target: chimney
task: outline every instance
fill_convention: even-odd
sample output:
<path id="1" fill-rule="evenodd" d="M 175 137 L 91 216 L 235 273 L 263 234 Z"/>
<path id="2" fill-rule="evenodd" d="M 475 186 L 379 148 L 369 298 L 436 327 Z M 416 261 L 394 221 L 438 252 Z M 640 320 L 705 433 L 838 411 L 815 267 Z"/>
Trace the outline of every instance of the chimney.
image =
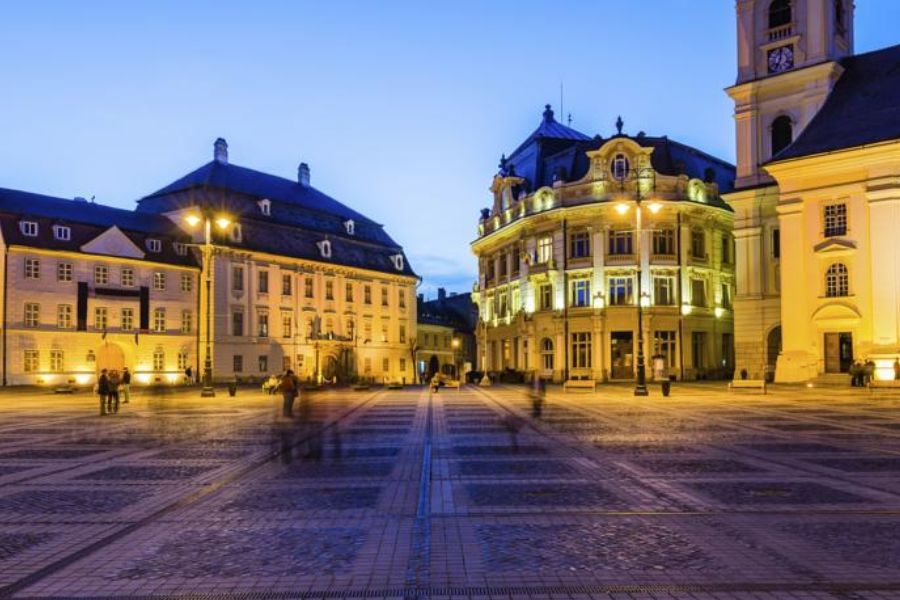
<path id="1" fill-rule="evenodd" d="M 442 301 L 446 299 L 446 289 L 442 287 L 438 287 L 438 301 Z"/>
<path id="2" fill-rule="evenodd" d="M 301 162 L 298 168 L 298 182 L 301 186 L 305 187 L 309 187 L 310 183 L 310 170 L 308 164 L 304 162 Z"/>
<path id="3" fill-rule="evenodd" d="M 220 137 L 215 141 L 214 146 L 214 160 L 219 163 L 224 164 L 228 164 L 228 145 L 225 139 Z"/>
<path id="4" fill-rule="evenodd" d="M 424 295 L 423 293 L 419 293 L 418 295 L 417 293 L 417 299 L 419 303 L 423 303 L 424 301 Z"/>

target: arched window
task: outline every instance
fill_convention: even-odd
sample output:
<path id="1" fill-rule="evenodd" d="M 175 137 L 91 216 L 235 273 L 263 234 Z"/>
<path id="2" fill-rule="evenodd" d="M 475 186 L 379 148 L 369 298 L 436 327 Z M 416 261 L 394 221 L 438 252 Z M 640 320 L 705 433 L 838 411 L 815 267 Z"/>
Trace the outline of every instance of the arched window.
<path id="1" fill-rule="evenodd" d="M 771 131 L 771 138 L 772 156 L 775 156 L 792 143 L 792 124 L 790 119 L 786 114 L 778 117 L 772 122 Z"/>
<path id="2" fill-rule="evenodd" d="M 843 0 L 834 0 L 834 8 L 835 30 L 839 33 L 845 33 L 845 11 L 843 3 Z"/>
<path id="3" fill-rule="evenodd" d="M 769 6 L 768 15 L 768 25 L 770 29 L 790 24 L 792 20 L 792 11 L 791 0 L 773 0 Z"/>
<path id="4" fill-rule="evenodd" d="M 623 154 L 617 154 L 612 161 L 612 174 L 615 180 L 622 181 L 627 177 L 629 170 L 629 163 L 627 157 Z"/>
<path id="5" fill-rule="evenodd" d="M 826 272 L 825 283 L 827 297 L 843 297 L 849 295 L 849 279 L 848 270 L 845 264 L 841 263 L 835 263 L 830 266 Z"/>
<path id="6" fill-rule="evenodd" d="M 552 370 L 554 367 L 554 346 L 553 341 L 549 338 L 544 338 L 541 342 L 541 362 L 543 370 Z"/>

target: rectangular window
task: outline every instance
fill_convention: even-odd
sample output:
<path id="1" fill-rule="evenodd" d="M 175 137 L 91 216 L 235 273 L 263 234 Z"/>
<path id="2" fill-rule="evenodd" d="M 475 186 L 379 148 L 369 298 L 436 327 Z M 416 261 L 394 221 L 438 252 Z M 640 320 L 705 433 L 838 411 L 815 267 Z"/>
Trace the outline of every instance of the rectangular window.
<path id="1" fill-rule="evenodd" d="M 351 303 L 354 301 L 354 287 L 352 283 L 348 282 L 345 285 L 345 298 L 346 302 Z"/>
<path id="2" fill-rule="evenodd" d="M 537 263 L 542 264 L 550 262 L 552 259 L 552 251 L 553 241 L 551 236 L 544 236 L 539 238 L 537 244 Z"/>
<path id="3" fill-rule="evenodd" d="M 706 332 L 698 331 L 693 331 L 691 336 L 692 348 L 692 353 L 693 367 L 696 369 L 703 369 L 707 367 L 707 336 Z"/>
<path id="4" fill-rule="evenodd" d="M 135 271 L 131 268 L 122 268 L 120 273 L 120 277 L 121 285 L 127 287 L 133 287 L 135 284 Z"/>
<path id="5" fill-rule="evenodd" d="M 611 277 L 609 280 L 609 287 L 608 302 L 610 306 L 630 305 L 634 303 L 633 292 L 633 279 L 630 277 Z"/>
<path id="6" fill-rule="evenodd" d="M 162 291 L 166 289 L 166 273 L 156 272 L 153 275 L 153 289 Z"/>
<path id="7" fill-rule="evenodd" d="M 676 254 L 675 245 L 676 238 L 674 229 L 659 229 L 652 232 L 652 254 L 659 256 L 673 256 Z"/>
<path id="8" fill-rule="evenodd" d="M 325 285 L 325 292 L 326 300 L 333 301 L 334 299 L 334 286 L 332 280 L 326 280 Z"/>
<path id="9" fill-rule="evenodd" d="M 382 323 L 381 334 L 381 341 L 387 343 L 389 338 L 388 335 L 388 324 L 386 323 Z"/>
<path id="10" fill-rule="evenodd" d="M 109 270 L 108 266 L 104 265 L 96 265 L 94 269 L 94 283 L 97 285 L 105 285 L 109 283 Z"/>
<path id="11" fill-rule="evenodd" d="M 57 312 L 57 327 L 61 329 L 68 329 L 72 327 L 72 316 L 73 314 L 72 305 L 68 304 L 59 304 Z"/>
<path id="12" fill-rule="evenodd" d="M 706 286 L 706 281 L 703 279 L 691 279 L 691 285 L 692 305 L 696 307 L 707 307 Z"/>
<path id="13" fill-rule="evenodd" d="M 183 372 L 188 368 L 189 364 L 189 354 L 185 351 L 180 351 L 177 356 L 177 366 L 178 370 Z"/>
<path id="14" fill-rule="evenodd" d="M 243 356 L 236 353 L 233 357 L 233 372 L 239 373 L 243 371 Z"/>
<path id="15" fill-rule="evenodd" d="M 827 204 L 824 208 L 824 237 L 844 236 L 847 232 L 847 205 L 844 203 Z"/>
<path id="16" fill-rule="evenodd" d="M 95 329 L 102 331 L 106 330 L 108 327 L 108 311 L 107 307 L 95 307 L 94 316 L 94 323 Z"/>
<path id="17" fill-rule="evenodd" d="M 577 279 L 571 282 L 571 307 L 590 307 L 590 279 Z"/>
<path id="18" fill-rule="evenodd" d="M 369 305 L 371 305 L 372 301 L 371 294 L 371 286 L 369 285 L 365 285 L 364 288 L 364 304 Z"/>
<path id="19" fill-rule="evenodd" d="M 390 363 L 389 358 L 383 358 L 383 360 L 382 369 L 384 373 L 388 373 L 390 369 Z"/>
<path id="20" fill-rule="evenodd" d="M 732 308 L 731 290 L 731 286 L 726 283 L 721 283 L 721 305 L 723 308 L 730 309 Z"/>
<path id="21" fill-rule="evenodd" d="M 660 306 L 670 306 L 675 305 L 675 278 L 671 276 L 654 276 L 653 281 L 654 295 L 653 300 L 655 305 Z"/>
<path id="22" fill-rule="evenodd" d="M 166 312 L 164 308 L 158 308 L 154 310 L 154 331 L 157 332 L 162 333 L 166 332 Z"/>
<path id="23" fill-rule="evenodd" d="M 239 310 L 235 310 L 232 314 L 232 336 L 244 336 L 244 316 L 243 312 Z"/>
<path id="24" fill-rule="evenodd" d="M 288 338 L 292 337 L 293 333 L 293 328 L 292 326 L 293 322 L 292 318 L 292 314 L 288 312 L 282 312 L 282 337 Z"/>
<path id="25" fill-rule="evenodd" d="M 633 255 L 633 236 L 632 231 L 626 230 L 610 230 L 608 240 L 608 255 Z"/>
<path id="26" fill-rule="evenodd" d="M 553 308 L 553 294 L 552 285 L 548 283 L 543 283 L 538 288 L 539 301 L 538 304 L 540 310 L 549 310 Z"/>
<path id="27" fill-rule="evenodd" d="M 381 290 L 381 305 L 382 307 L 386 307 L 389 305 L 389 301 L 388 290 L 386 287 L 382 287 Z"/>
<path id="28" fill-rule="evenodd" d="M 406 371 L 406 360 L 405 358 L 401 358 L 399 362 L 399 368 L 401 373 L 405 373 Z"/>
<path id="29" fill-rule="evenodd" d="M 244 271 L 243 266 L 233 265 L 232 268 L 232 290 L 236 292 L 242 292 L 244 289 Z"/>
<path id="30" fill-rule="evenodd" d="M 193 325 L 192 312 L 189 310 L 182 310 L 181 329 L 181 333 L 187 334 L 191 333 L 193 329 Z"/>
<path id="31" fill-rule="evenodd" d="M 267 294 L 269 290 L 269 285 L 268 271 L 264 270 L 260 270 L 258 273 L 258 293 L 263 294 Z"/>
<path id="32" fill-rule="evenodd" d="M 131 308 L 122 308 L 120 313 L 121 321 L 121 329 L 124 331 L 132 331 L 134 328 L 134 310 Z"/>
<path id="33" fill-rule="evenodd" d="M 364 321 L 364 342 L 370 342 L 372 339 L 372 323 L 369 321 Z"/>
<path id="34" fill-rule="evenodd" d="M 292 296 L 292 276 L 289 272 L 288 274 L 282 274 L 282 296 Z"/>
<path id="35" fill-rule="evenodd" d="M 570 258 L 578 258 L 589 257 L 591 254 L 590 241 L 590 234 L 586 231 L 576 231 L 570 235 Z"/>
<path id="36" fill-rule="evenodd" d="M 369 356 L 364 359 L 364 371 L 366 374 L 370 374 L 372 370 L 372 360 Z"/>
<path id="37" fill-rule="evenodd" d="M 406 289 L 398 289 L 398 306 L 402 309 L 406 307 Z"/>
<path id="38" fill-rule="evenodd" d="M 193 275 L 189 273 L 181 273 L 181 292 L 191 292 L 193 289 Z"/>
<path id="39" fill-rule="evenodd" d="M 26 303 L 24 310 L 24 326 L 32 328 L 38 327 L 40 318 L 39 311 L 39 303 Z"/>
<path id="40" fill-rule="evenodd" d="M 39 352 L 36 350 L 24 350 L 23 355 L 23 371 L 27 373 L 36 372 L 39 370 Z"/>
<path id="41" fill-rule="evenodd" d="M 268 337 L 269 332 L 268 313 L 264 312 L 260 312 L 258 315 L 258 337 Z"/>
<path id="42" fill-rule="evenodd" d="M 504 278 L 507 274 L 507 256 L 505 253 L 501 253 L 498 258 L 499 268 L 499 276 Z"/>
<path id="43" fill-rule="evenodd" d="M 778 259 L 776 258 L 780 258 L 780 229 L 776 228 L 771 231 L 772 247 L 772 257 Z"/>
<path id="44" fill-rule="evenodd" d="M 163 349 L 156 349 L 153 354 L 153 371 L 163 371 L 165 368 L 165 355 Z"/>
<path id="45" fill-rule="evenodd" d="M 291 357 L 286 355 L 282 357 L 282 371 L 286 371 L 291 368 Z"/>
<path id="46" fill-rule="evenodd" d="M 314 298 L 314 282 L 312 277 L 304 277 L 304 294 L 305 298 Z"/>
<path id="47" fill-rule="evenodd" d="M 24 221 L 20 223 L 20 229 L 25 236 L 32 237 L 36 237 L 38 234 L 38 223 L 31 221 Z"/>
<path id="48" fill-rule="evenodd" d="M 731 237 L 727 234 L 722 234 L 721 239 L 721 260 L 722 264 L 728 265 L 732 264 L 732 251 L 731 253 L 732 241 Z"/>
<path id="49" fill-rule="evenodd" d="M 40 278 L 40 260 L 36 258 L 26 258 L 24 263 L 25 277 L 27 279 L 33 279 L 35 280 Z"/>
<path id="50" fill-rule="evenodd" d="M 696 259 L 706 259 L 706 236 L 704 231 L 700 230 L 693 230 L 691 233 L 691 256 Z"/>
<path id="51" fill-rule="evenodd" d="M 258 358 L 258 362 L 259 372 L 264 373 L 268 372 L 268 355 L 260 355 Z"/>
<path id="52" fill-rule="evenodd" d="M 59 262 L 57 265 L 57 282 L 69 282 L 73 281 L 73 267 L 72 263 L 64 262 Z"/>
<path id="53" fill-rule="evenodd" d="M 571 333 L 572 369 L 588 369 L 592 367 L 591 346 L 591 332 Z"/>
<path id="54" fill-rule="evenodd" d="M 498 293 L 497 298 L 497 312 L 498 316 L 503 317 L 508 316 L 509 312 L 509 308 L 508 293 L 506 290 L 503 290 Z"/>
<path id="55" fill-rule="evenodd" d="M 406 326 L 402 324 L 399 327 L 399 342 L 402 343 L 406 343 Z"/>
<path id="56" fill-rule="evenodd" d="M 653 356 L 662 356 L 666 369 L 675 366 L 676 352 L 676 331 L 668 330 L 658 330 L 653 332 Z"/>
<path id="57" fill-rule="evenodd" d="M 59 373 L 64 371 L 64 351 L 59 349 L 51 349 L 50 352 L 50 371 L 55 373 Z"/>

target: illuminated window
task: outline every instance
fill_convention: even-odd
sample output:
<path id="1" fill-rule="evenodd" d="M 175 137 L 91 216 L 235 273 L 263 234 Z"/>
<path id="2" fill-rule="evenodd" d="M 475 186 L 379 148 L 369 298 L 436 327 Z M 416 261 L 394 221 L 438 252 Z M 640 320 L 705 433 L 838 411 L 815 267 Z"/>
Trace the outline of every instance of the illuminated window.
<path id="1" fill-rule="evenodd" d="M 134 328 L 134 310 L 131 308 L 122 308 L 120 313 L 121 321 L 121 329 L 124 331 L 132 331 Z"/>
<path id="2" fill-rule="evenodd" d="M 664 359 L 664 363 L 667 368 L 675 365 L 676 351 L 676 331 L 670 330 L 657 330 L 653 332 L 653 355 L 660 356 Z"/>
<path id="3" fill-rule="evenodd" d="M 825 284 L 827 297 L 843 297 L 849 295 L 849 273 L 845 264 L 841 263 L 835 263 L 830 266 L 826 272 L 826 279 Z"/>
<path id="4" fill-rule="evenodd" d="M 35 280 L 40 278 L 40 260 L 36 258 L 26 258 L 24 265 L 25 278 L 28 279 L 35 279 Z"/>
<path id="5" fill-rule="evenodd" d="M 108 311 L 107 307 L 95 307 L 94 316 L 94 325 L 95 329 L 102 331 L 108 329 Z"/>
<path id="6" fill-rule="evenodd" d="M 72 263 L 64 262 L 59 262 L 57 265 L 57 282 L 69 282 L 73 281 L 73 267 Z"/>
<path id="7" fill-rule="evenodd" d="M 832 203 L 824 206 L 823 216 L 824 222 L 823 233 L 825 237 L 845 236 L 847 232 L 847 205 L 844 203 Z"/>
<path id="8" fill-rule="evenodd" d="M 553 294 L 552 285 L 548 283 L 538 285 L 538 302 L 539 310 L 549 310 L 553 308 Z"/>
<path id="9" fill-rule="evenodd" d="M 154 310 L 154 324 L 153 331 L 160 333 L 164 333 L 166 330 L 166 312 L 164 308 L 158 308 Z"/>
<path id="10" fill-rule="evenodd" d="M 49 367 L 51 372 L 58 373 L 64 371 L 64 351 L 59 349 L 51 349 L 50 352 L 50 363 Z"/>
<path id="11" fill-rule="evenodd" d="M 27 373 L 39 371 L 39 352 L 36 350 L 23 350 L 23 371 Z"/>
<path id="12" fill-rule="evenodd" d="M 541 342 L 541 365 L 544 370 L 552 370 L 554 367 L 554 346 L 553 341 L 549 338 L 544 338 Z"/>
<path id="13" fill-rule="evenodd" d="M 104 285 L 108 284 L 109 280 L 109 270 L 108 266 L 104 265 L 96 265 L 94 269 L 94 281 L 96 285 Z"/>
<path id="14" fill-rule="evenodd" d="M 631 231 L 621 230 L 610 230 L 608 238 L 608 255 L 629 255 L 633 254 L 633 236 Z"/>
<path id="15" fill-rule="evenodd" d="M 662 306 L 671 306 L 675 304 L 675 278 L 671 276 L 654 276 L 653 280 L 654 294 L 653 300 L 655 305 Z"/>
<path id="16" fill-rule="evenodd" d="M 163 371 L 165 367 L 165 356 L 164 351 L 160 348 L 154 349 L 153 358 L 153 371 Z"/>
<path id="17" fill-rule="evenodd" d="M 72 305 L 68 304 L 59 304 L 57 312 L 57 327 L 61 329 L 68 329 L 72 327 L 73 320 L 72 319 L 73 312 Z"/>
<path id="18" fill-rule="evenodd" d="M 153 286 L 155 290 L 165 291 L 166 287 L 166 273 L 156 272 L 153 275 Z"/>
<path id="19" fill-rule="evenodd" d="M 537 244 L 537 261 L 539 264 L 548 263 L 552 258 L 553 250 L 552 246 L 553 242 L 551 236 L 544 236 L 539 238 Z"/>
<path id="20" fill-rule="evenodd" d="M 129 268 L 122 268 L 120 273 L 120 277 L 121 285 L 127 287 L 133 287 L 135 284 L 135 273 L 133 269 Z"/>
<path id="21" fill-rule="evenodd" d="M 258 324 L 258 337 L 268 337 L 269 329 L 268 316 L 268 312 L 259 312 L 258 317 L 257 326 Z"/>
<path id="22" fill-rule="evenodd" d="M 571 356 L 572 368 L 579 369 L 589 369 L 592 365 L 592 357 L 591 340 L 592 336 L 590 332 L 579 332 L 571 334 Z"/>

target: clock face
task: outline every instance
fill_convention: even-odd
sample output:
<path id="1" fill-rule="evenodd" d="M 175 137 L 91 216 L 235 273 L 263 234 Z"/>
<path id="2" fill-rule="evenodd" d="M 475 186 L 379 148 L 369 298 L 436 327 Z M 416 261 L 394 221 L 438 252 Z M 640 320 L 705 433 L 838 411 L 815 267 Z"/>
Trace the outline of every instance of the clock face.
<path id="1" fill-rule="evenodd" d="M 794 60 L 793 49 L 791 45 L 788 45 L 768 50 L 768 73 L 779 73 L 793 68 L 794 64 Z"/>

